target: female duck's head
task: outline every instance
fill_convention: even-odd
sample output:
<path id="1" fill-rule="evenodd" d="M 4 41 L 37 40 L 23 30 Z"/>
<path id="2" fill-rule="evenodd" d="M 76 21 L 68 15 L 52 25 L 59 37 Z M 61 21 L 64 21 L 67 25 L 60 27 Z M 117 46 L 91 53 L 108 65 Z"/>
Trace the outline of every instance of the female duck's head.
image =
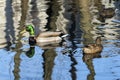
<path id="1" fill-rule="evenodd" d="M 95 42 L 97 43 L 95 44 L 101 44 L 101 37 L 97 37 Z"/>
<path id="2" fill-rule="evenodd" d="M 26 27 L 26 31 L 28 31 L 30 35 L 30 36 L 34 36 L 35 35 L 35 31 L 32 25 L 27 25 Z"/>

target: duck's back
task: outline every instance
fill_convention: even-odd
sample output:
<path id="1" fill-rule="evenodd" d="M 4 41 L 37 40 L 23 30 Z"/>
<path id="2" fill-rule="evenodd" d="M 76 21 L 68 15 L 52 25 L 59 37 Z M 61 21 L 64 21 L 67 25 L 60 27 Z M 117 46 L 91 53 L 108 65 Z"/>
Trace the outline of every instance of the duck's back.
<path id="1" fill-rule="evenodd" d="M 98 44 L 94 44 L 90 45 L 88 47 L 84 47 L 83 49 L 83 53 L 89 54 L 100 53 L 101 52 L 103 48 L 102 45 Z"/>
<path id="2" fill-rule="evenodd" d="M 41 42 L 42 43 L 47 42 L 52 43 L 50 42 L 56 43 L 60 43 L 62 41 L 61 37 L 57 36 L 59 37 L 39 37 L 37 38 L 37 42 Z"/>
<path id="3" fill-rule="evenodd" d="M 61 32 L 53 32 L 50 31 L 46 32 L 42 32 L 36 37 L 56 37 L 61 35 L 63 33 Z"/>

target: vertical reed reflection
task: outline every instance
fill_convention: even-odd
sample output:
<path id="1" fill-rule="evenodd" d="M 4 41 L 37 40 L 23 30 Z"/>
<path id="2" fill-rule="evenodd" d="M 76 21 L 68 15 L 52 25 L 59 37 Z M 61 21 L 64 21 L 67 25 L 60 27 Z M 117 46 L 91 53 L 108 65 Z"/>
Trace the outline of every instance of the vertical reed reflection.
<path id="1" fill-rule="evenodd" d="M 15 43 L 15 33 L 13 23 L 13 15 L 12 4 L 12 0 L 6 0 L 6 5 L 5 9 L 6 13 L 5 12 L 6 20 L 6 27 L 5 25 L 6 28 L 5 33 L 6 31 L 6 36 L 5 37 L 7 41 L 7 44 L 9 44 L 5 47 L 10 48 L 8 47 L 12 44 L 10 43 Z"/>
<path id="2" fill-rule="evenodd" d="M 44 67 L 44 77 L 43 75 L 44 79 L 45 80 L 52 80 L 51 77 L 52 71 L 54 64 L 54 59 L 56 55 L 55 50 L 53 49 L 46 49 L 44 53 L 43 54 L 44 62 L 43 66 L 44 65 L 43 69 Z"/>
<path id="3" fill-rule="evenodd" d="M 46 4 L 49 6 L 49 7 L 46 12 L 48 16 L 47 19 L 48 22 L 47 22 L 46 26 L 48 30 L 52 29 L 52 28 L 53 27 L 54 28 L 56 26 L 52 26 L 52 27 L 51 26 L 51 18 L 53 13 L 52 8 L 52 7 L 54 4 L 53 5 L 54 1 L 53 3 L 54 0 L 49 0 L 50 2 Z"/>
<path id="4" fill-rule="evenodd" d="M 70 10 L 68 10 L 68 12 L 71 11 L 72 12 L 71 16 L 71 20 L 72 24 L 71 22 L 71 28 L 70 26 L 69 32 L 71 36 L 70 38 L 72 42 L 73 46 L 74 47 L 75 47 L 75 43 L 73 42 L 76 37 L 76 41 L 79 41 L 79 43 L 82 36 L 82 32 L 80 28 L 80 17 L 79 4 L 78 5 L 79 1 L 77 0 L 72 0 L 71 7 L 73 8 Z"/>
<path id="5" fill-rule="evenodd" d="M 57 16 L 59 16 L 58 12 L 60 11 L 60 4 L 59 0 L 52 0 L 48 3 L 49 7 L 47 10 L 47 14 L 50 16 L 46 19 L 48 19 L 48 22 L 46 27 L 50 29 L 48 30 L 56 31 L 57 30 L 56 21 L 57 20 Z M 61 25 L 61 27 L 62 27 L 62 26 Z"/>
<path id="6" fill-rule="evenodd" d="M 20 23 L 20 27 L 21 29 L 24 24 L 25 26 L 27 12 L 28 8 L 28 1 L 30 0 L 21 0 L 21 9 L 22 7 L 21 11 L 22 13 Z"/>
<path id="7" fill-rule="evenodd" d="M 17 54 L 15 54 L 14 59 L 14 63 L 15 63 L 13 72 L 14 76 L 14 80 L 19 80 L 20 78 L 20 74 L 19 76 L 20 68 L 19 70 L 21 60 L 20 57 L 20 55 L 22 51 L 20 50 L 19 49 L 21 46 L 21 44 L 17 44 L 16 47 L 17 49 L 18 47 L 18 50 L 16 50 Z"/>
<path id="8" fill-rule="evenodd" d="M 57 30 L 64 31 L 62 32 L 70 34 L 70 39 L 73 40 L 75 38 L 79 38 L 80 40 L 82 33 L 82 32 L 80 28 L 80 20 L 79 9 L 78 0 L 73 0 L 75 1 L 71 0 L 66 0 L 68 1 L 64 0 L 61 0 L 58 2 L 55 3 L 57 4 L 58 3 L 58 5 L 55 5 L 57 7 L 53 7 L 54 11 L 55 9 L 57 10 L 52 12 L 55 13 L 56 11 L 56 16 L 58 17 L 54 18 L 51 19 L 54 19 L 56 21 L 55 24 L 55 25 L 57 29 Z"/>
<path id="9" fill-rule="evenodd" d="M 91 21 L 92 17 L 90 12 L 91 0 L 79 0 L 80 14 L 80 21 L 81 27 L 84 32 L 84 36 L 83 34 L 84 39 L 85 39 L 83 43 L 86 44 L 93 42 L 91 31 L 93 27 L 93 24 L 92 26 Z"/>
<path id="10" fill-rule="evenodd" d="M 100 0 L 94 0 L 94 6 L 96 6 L 99 11 L 102 9 L 102 4 Z"/>
<path id="11" fill-rule="evenodd" d="M 65 33 L 70 33 L 71 30 L 69 29 L 73 29 L 72 28 L 75 29 L 75 26 L 73 27 L 72 26 L 73 23 L 71 19 L 72 19 L 72 15 L 73 11 L 71 10 L 73 10 L 72 6 L 73 4 L 72 0 L 66 0 L 68 1 L 62 0 L 59 1 L 60 7 L 59 5 L 60 9 L 58 12 L 60 14 L 57 16 L 56 25 L 57 26 L 57 30 L 60 30 L 64 32 Z M 75 30 L 72 30 L 72 31 L 73 32 Z"/>
<path id="12" fill-rule="evenodd" d="M 22 28 L 25 22 L 26 18 L 27 13 L 26 15 L 28 9 L 28 5 L 27 5 L 29 0 L 21 0 L 21 10 L 22 8 L 21 12 L 22 10 L 21 14 L 22 12 L 20 23 L 19 30 L 21 31 L 19 32 L 17 42 L 15 50 L 17 53 L 15 55 L 14 59 L 14 63 L 15 63 L 13 72 L 14 74 L 15 79 L 13 80 L 19 80 L 20 78 L 20 74 L 19 76 L 20 68 L 19 70 L 21 61 L 20 57 L 22 50 L 20 49 L 22 46 L 21 40 L 22 36 L 20 33 L 21 32 L 23 28 Z"/>

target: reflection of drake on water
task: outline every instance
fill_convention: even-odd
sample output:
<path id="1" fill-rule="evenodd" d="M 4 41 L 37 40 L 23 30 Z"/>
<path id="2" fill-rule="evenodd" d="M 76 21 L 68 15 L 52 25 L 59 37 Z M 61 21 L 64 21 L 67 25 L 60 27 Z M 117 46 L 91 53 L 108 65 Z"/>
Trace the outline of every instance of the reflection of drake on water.
<path id="1" fill-rule="evenodd" d="M 34 56 L 35 52 L 35 46 L 30 46 L 29 50 L 26 52 L 26 56 L 28 56 L 30 58 Z"/>
<path id="2" fill-rule="evenodd" d="M 43 56 L 42 56 L 44 51 L 45 50 L 43 50 L 39 47 L 38 46 L 30 47 L 29 45 L 25 45 L 23 46 L 23 50 L 22 55 L 20 52 L 20 61 L 19 65 L 17 64 L 16 63 L 17 69 L 18 71 L 18 69 L 21 71 L 18 72 L 20 77 L 19 79 L 15 79 L 17 80 L 21 79 L 22 80 L 29 80 L 34 79 L 39 80 L 43 80 L 43 74 L 44 74 L 43 70 L 44 72 L 43 67 Z M 29 51 L 28 49 L 29 47 Z M 27 48 L 27 52 L 26 50 Z"/>

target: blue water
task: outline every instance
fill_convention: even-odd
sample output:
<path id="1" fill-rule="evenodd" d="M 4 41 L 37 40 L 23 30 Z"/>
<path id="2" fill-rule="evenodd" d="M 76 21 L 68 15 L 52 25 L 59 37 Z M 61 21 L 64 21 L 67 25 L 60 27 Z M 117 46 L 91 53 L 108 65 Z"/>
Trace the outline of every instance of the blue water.
<path id="1" fill-rule="evenodd" d="M 7 5 L 6 3 L 4 6 L 4 1 L 0 3 L 3 6 L 0 6 L 1 10 L 1 14 L 3 13 L 5 17 L 6 18 L 2 17 L 3 19 L 0 24 L 1 24 L 0 45 L 0 80 L 120 80 L 120 24 L 116 23 L 109 24 L 103 25 L 96 25 L 92 27 L 92 29 L 89 34 L 84 34 L 84 31 L 82 31 L 80 21 L 79 17 L 80 18 L 81 17 L 78 10 L 79 8 L 77 1 L 74 3 L 74 1 L 70 0 L 67 1 L 63 0 L 51 0 L 54 2 L 50 4 L 50 0 L 30 0 L 29 2 L 28 9 L 24 2 L 21 3 L 20 1 L 16 1 L 6 0 Z M 70 29 L 68 32 L 71 35 L 70 40 L 66 40 L 66 45 L 61 45 L 53 47 L 49 46 L 50 47 L 42 47 L 38 45 L 33 46 L 31 47 L 28 43 L 28 38 L 29 36 L 27 32 L 23 34 L 19 33 L 23 30 L 23 24 L 32 24 L 37 27 L 35 27 L 36 35 L 41 31 L 52 30 L 50 31 L 58 30 L 62 30 L 64 33 L 68 33 L 67 32 L 64 28 Z M 91 41 L 94 42 L 94 39 L 98 36 L 102 36 L 102 41 L 103 49 L 101 53 L 100 54 L 88 55 L 84 55 L 82 50 L 84 45 L 84 43 L 90 43 Z M 88 26 L 87 25 L 86 29 L 90 27 Z M 51 15 L 51 10 L 53 11 Z M 28 2 L 27 0 L 25 2 Z M 88 23 L 90 22 L 85 22 Z"/>
<path id="2" fill-rule="evenodd" d="M 100 53 L 100 57 L 95 57 L 93 58 L 94 55 L 84 56 L 82 53 L 82 48 L 78 48 L 74 50 L 70 53 L 68 52 L 64 54 L 61 52 L 65 49 L 62 47 L 57 47 L 54 49 L 52 50 L 55 52 L 45 53 L 46 50 L 44 50 L 38 46 L 35 46 L 35 52 L 33 56 L 32 57 L 28 57 L 26 54 L 26 51 L 28 51 L 30 46 L 28 45 L 23 46 L 24 49 L 21 48 L 22 51 L 20 53 L 15 59 L 15 55 L 19 54 L 15 51 L 11 51 L 13 50 L 8 51 L 4 49 L 0 49 L 0 79 L 3 80 L 44 80 L 44 79 L 49 80 L 71 80 L 75 79 L 76 80 L 107 80 L 105 79 L 114 80 L 119 80 L 120 78 L 120 73 L 119 75 L 120 69 L 120 65 L 119 60 L 120 62 L 120 56 L 119 51 L 120 53 L 120 48 L 115 45 L 111 44 L 104 44 L 104 48 L 101 54 Z M 45 56 L 44 58 L 43 54 L 47 54 Z M 51 54 L 53 56 L 47 56 Z M 46 79 L 45 77 L 46 75 Z"/>

